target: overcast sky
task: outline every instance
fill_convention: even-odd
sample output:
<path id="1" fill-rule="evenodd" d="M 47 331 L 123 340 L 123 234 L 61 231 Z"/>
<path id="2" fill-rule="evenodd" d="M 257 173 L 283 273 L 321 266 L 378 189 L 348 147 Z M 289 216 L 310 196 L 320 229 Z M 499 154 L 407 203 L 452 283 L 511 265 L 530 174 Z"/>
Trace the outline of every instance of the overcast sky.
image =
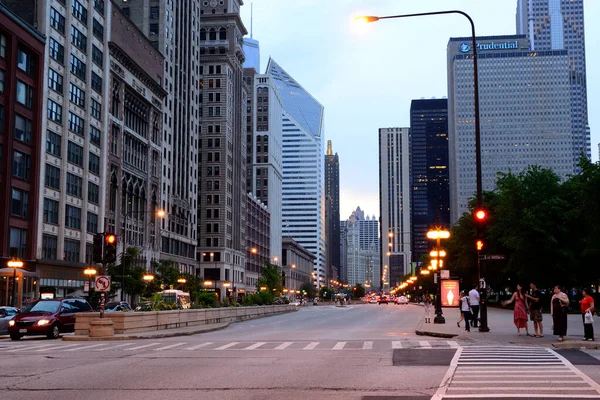
<path id="1" fill-rule="evenodd" d="M 254 8 L 253 37 L 260 42 L 262 74 L 270 56 L 275 60 L 325 107 L 324 127 L 325 139 L 333 141 L 333 149 L 340 157 L 341 220 L 345 220 L 358 205 L 369 215 L 379 215 L 378 184 L 378 127 L 409 127 L 411 99 L 447 97 L 446 47 L 450 37 L 471 35 L 469 22 L 460 15 L 437 16 L 381 21 L 359 29 L 351 22 L 355 15 L 391 15 L 457 9 L 467 12 L 474 19 L 477 36 L 490 35 L 516 34 L 515 13 L 517 0 L 244 0 L 241 17 L 250 33 L 250 3 Z M 600 117 L 597 112 L 600 106 L 600 0 L 584 0 L 585 12 L 588 106 L 592 136 L 593 161 L 598 161 L 598 144 L 600 140 Z"/>

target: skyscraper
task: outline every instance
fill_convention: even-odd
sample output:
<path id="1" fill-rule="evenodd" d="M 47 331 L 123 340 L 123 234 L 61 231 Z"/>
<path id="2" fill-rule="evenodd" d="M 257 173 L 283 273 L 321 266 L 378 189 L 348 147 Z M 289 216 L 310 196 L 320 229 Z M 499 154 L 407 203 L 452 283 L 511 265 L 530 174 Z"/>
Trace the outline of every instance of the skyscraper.
<path id="1" fill-rule="evenodd" d="M 201 95 L 202 126 L 200 158 L 201 166 L 198 182 L 200 189 L 198 207 L 201 211 L 199 217 L 199 248 L 203 277 L 217 282 L 217 286 L 224 291 L 226 282 L 233 282 L 238 289 L 245 289 L 245 271 L 247 254 L 245 233 L 246 225 L 246 159 L 247 155 L 246 140 L 246 110 L 249 87 L 244 84 L 242 64 L 245 60 L 241 39 L 247 32 L 240 18 L 241 0 L 199 1 L 202 17 L 202 26 L 199 31 L 200 37 L 200 72 L 203 76 L 199 83 L 203 89 Z"/>
<path id="2" fill-rule="evenodd" d="M 342 263 L 346 266 L 347 281 L 351 285 L 355 285 L 359 283 L 363 285 L 369 285 L 371 290 L 375 290 L 379 288 L 381 278 L 379 264 L 380 266 L 380 257 L 379 222 L 375 216 L 369 217 L 365 217 L 364 212 L 358 207 L 352 213 L 347 221 L 343 221 L 344 237 L 344 259 Z"/>
<path id="3" fill-rule="evenodd" d="M 379 171 L 381 234 L 381 267 L 383 271 L 388 265 L 389 277 L 388 286 L 393 287 L 400 283 L 402 276 L 410 272 L 410 262 L 412 261 L 411 246 L 410 217 L 410 190 L 411 186 L 410 177 L 409 148 L 409 128 L 379 128 Z M 383 281 L 381 286 L 387 286 Z"/>
<path id="4" fill-rule="evenodd" d="M 410 157 L 411 167 L 411 212 L 412 254 L 413 260 L 418 261 L 421 256 L 428 254 L 429 245 L 426 233 L 430 226 L 438 221 L 448 227 L 450 220 L 448 147 L 448 120 L 447 99 L 423 99 L 411 101 Z"/>
<path id="5" fill-rule="evenodd" d="M 567 50 L 571 106 L 571 118 L 573 141 L 573 166 L 577 164 L 582 154 L 591 159 L 591 139 L 588 118 L 586 72 L 585 43 L 584 14 L 584 0 L 517 0 L 516 21 L 517 34 L 526 35 L 530 43 L 530 51 Z"/>
<path id="6" fill-rule="evenodd" d="M 342 275 L 340 268 L 340 215 L 339 192 L 339 158 L 337 153 L 334 154 L 332 150 L 332 143 L 329 139 L 327 143 L 327 151 L 325 157 L 325 190 L 326 196 L 330 198 L 329 206 L 330 224 L 327 240 L 328 263 L 332 268 L 337 270 L 339 275 Z M 335 276 L 333 279 L 339 279 L 339 276 Z"/>
<path id="7" fill-rule="evenodd" d="M 478 58 L 481 104 L 480 108 L 481 124 L 482 178 L 483 190 L 494 190 L 498 172 L 520 172 L 532 164 L 551 169 L 564 179 L 574 171 L 572 120 L 570 73 L 568 66 L 567 50 L 530 50 L 528 41 L 524 35 L 478 37 Z M 468 201 L 476 194 L 476 179 L 474 117 L 474 100 L 472 84 L 473 64 L 471 57 L 470 38 L 450 38 L 447 49 L 448 63 L 448 125 L 450 180 L 450 221 L 454 224 L 468 208 Z"/>
<path id="8" fill-rule="evenodd" d="M 281 98 L 283 109 L 282 132 L 283 163 L 282 234 L 290 237 L 315 255 L 315 270 L 317 281 L 324 285 L 326 277 L 325 226 L 324 158 L 323 106 L 282 68 L 271 58 L 267 67 L 266 74 L 271 76 Z"/>

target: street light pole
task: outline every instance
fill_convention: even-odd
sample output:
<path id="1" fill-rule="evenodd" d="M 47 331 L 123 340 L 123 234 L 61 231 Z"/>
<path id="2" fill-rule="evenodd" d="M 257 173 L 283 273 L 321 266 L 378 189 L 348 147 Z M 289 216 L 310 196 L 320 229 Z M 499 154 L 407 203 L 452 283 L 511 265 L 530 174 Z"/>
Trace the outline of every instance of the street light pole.
<path id="1" fill-rule="evenodd" d="M 22 268 L 24 264 L 23 261 L 15 257 L 7 262 L 7 266 L 10 268 L 13 268 L 13 284 L 12 288 L 11 305 L 12 307 L 16 307 L 15 303 L 16 291 L 17 282 L 16 277 L 16 272 L 17 268 Z"/>

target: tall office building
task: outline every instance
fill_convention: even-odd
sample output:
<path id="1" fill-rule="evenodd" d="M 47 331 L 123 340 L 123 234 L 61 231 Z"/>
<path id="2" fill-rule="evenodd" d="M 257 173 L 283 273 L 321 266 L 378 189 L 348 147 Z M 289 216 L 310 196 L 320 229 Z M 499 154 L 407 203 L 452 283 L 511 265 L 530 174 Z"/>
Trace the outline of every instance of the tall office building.
<path id="1" fill-rule="evenodd" d="M 346 246 L 347 238 L 347 221 L 343 219 L 340 223 L 340 267 L 339 269 L 340 281 L 346 283 L 348 282 L 347 273 L 347 250 Z"/>
<path id="2" fill-rule="evenodd" d="M 253 38 L 253 5 L 251 2 L 251 14 L 250 33 L 250 37 L 243 37 L 243 50 L 246 58 L 243 64 L 243 68 L 253 68 L 256 73 L 260 73 L 260 52 L 259 41 Z"/>
<path id="3" fill-rule="evenodd" d="M 374 290 L 379 289 L 381 277 L 379 265 L 380 265 L 380 259 L 379 222 L 375 216 L 370 217 L 366 215 L 358 206 L 352 213 L 348 220 L 343 222 L 344 236 L 344 258 L 343 263 L 346 268 L 347 281 L 350 285 L 363 284 L 367 289 Z"/>
<path id="4" fill-rule="evenodd" d="M 566 50 L 568 55 L 568 63 L 571 104 L 571 118 L 573 141 L 573 166 L 577 164 L 582 154 L 591 159 L 591 144 L 590 129 L 588 120 L 584 19 L 584 0 L 517 0 L 516 20 L 517 34 L 526 35 L 530 43 L 530 51 Z"/>
<path id="5" fill-rule="evenodd" d="M 199 139 L 202 107 L 201 100 L 201 90 L 200 41 L 205 41 L 208 33 L 200 31 L 201 0 L 175 0 L 169 1 L 147 0 L 115 0 L 125 15 L 129 17 L 148 38 L 151 44 L 165 56 L 162 86 L 167 93 L 163 101 L 164 109 L 162 128 L 162 170 L 161 174 L 160 207 L 166 211 L 166 215 L 160 222 L 161 246 L 161 257 L 173 260 L 178 268 L 183 272 L 196 273 L 196 247 L 198 239 L 197 229 L 199 208 L 198 199 L 198 175 Z M 210 32 L 213 36 L 218 33 Z"/>
<path id="6" fill-rule="evenodd" d="M 409 128 L 394 128 L 379 128 L 379 153 L 380 213 L 381 223 L 380 227 L 381 247 L 381 269 L 384 270 L 387 266 L 389 273 L 388 283 L 382 282 L 384 289 L 388 286 L 393 287 L 400 283 L 403 276 L 410 272 L 410 264 L 412 260 L 410 222 L 410 190 L 411 186 L 410 175 L 409 148 Z"/>
<path id="7" fill-rule="evenodd" d="M 340 211 L 339 188 L 339 158 L 337 153 L 334 154 L 332 150 L 332 143 L 329 139 L 327 143 L 327 151 L 325 157 L 325 195 L 330 198 L 329 206 L 327 212 L 330 221 L 327 239 L 327 244 L 328 264 L 332 270 L 337 270 L 337 274 L 330 275 L 336 275 L 333 279 L 338 280 L 340 274 Z"/>
<path id="8" fill-rule="evenodd" d="M 200 31 L 200 71 L 202 78 L 199 83 L 203 88 L 201 95 L 202 125 L 200 156 L 201 171 L 197 183 L 201 187 L 198 207 L 201 211 L 199 217 L 199 245 L 203 277 L 217 282 L 217 287 L 224 290 L 226 282 L 233 282 L 235 287 L 244 290 L 246 283 L 245 271 L 248 252 L 245 235 L 247 211 L 246 169 L 247 97 L 251 94 L 243 79 L 243 63 L 245 59 L 241 39 L 247 32 L 240 18 L 241 0 L 201 1 L 202 27 Z"/>
<path id="9" fill-rule="evenodd" d="M 429 253 L 429 245 L 426 233 L 432 224 L 438 222 L 449 228 L 450 216 L 449 182 L 448 147 L 448 120 L 447 99 L 423 99 L 411 101 L 410 157 L 411 173 L 411 211 L 412 257 L 414 261 L 419 261 L 420 257 Z"/>
<path id="10" fill-rule="evenodd" d="M 523 35 L 478 37 L 478 64 L 479 68 L 482 168 L 483 190 L 494 190 L 498 172 L 520 172 L 532 164 L 551 169 L 564 179 L 574 171 L 572 121 L 571 75 L 567 50 L 530 50 L 527 38 Z M 473 77 L 470 38 L 451 38 L 447 46 L 448 66 L 448 124 L 450 179 L 450 222 L 455 223 L 468 208 L 468 201 L 476 194 L 476 180 Z"/>
<path id="11" fill-rule="evenodd" d="M 86 265 L 92 261 L 92 240 L 95 233 L 104 229 L 106 189 L 106 163 L 108 116 L 106 112 L 110 90 L 109 41 L 111 3 L 100 0 L 90 1 L 73 0 L 66 6 L 63 0 L 3 0 L 21 18 L 46 36 L 44 80 L 48 87 L 44 92 L 43 107 L 47 111 L 41 122 L 41 141 L 46 144 L 46 154 L 41 154 L 39 173 L 43 180 L 39 192 L 30 195 L 39 197 L 38 219 L 42 223 L 37 231 L 39 287 L 52 287 L 58 297 L 83 289 L 84 283 L 82 272 Z"/>
<path id="12" fill-rule="evenodd" d="M 282 132 L 283 163 L 282 234 L 290 237 L 315 255 L 315 270 L 317 281 L 324 285 L 326 277 L 325 227 L 324 158 L 323 106 L 271 58 L 267 67 L 266 74 L 270 76 L 281 98 L 283 107 Z"/>

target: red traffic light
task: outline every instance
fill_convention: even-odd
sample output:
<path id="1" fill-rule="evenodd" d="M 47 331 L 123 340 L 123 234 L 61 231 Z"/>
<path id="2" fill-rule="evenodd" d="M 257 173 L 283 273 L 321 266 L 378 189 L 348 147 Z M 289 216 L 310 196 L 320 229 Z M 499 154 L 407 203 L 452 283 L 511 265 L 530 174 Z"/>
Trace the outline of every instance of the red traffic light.
<path id="1" fill-rule="evenodd" d="M 105 240 L 107 244 L 115 244 L 117 239 L 115 234 L 108 234 L 105 236 Z"/>
<path id="2" fill-rule="evenodd" d="M 487 218 L 487 212 L 483 209 L 479 209 L 475 211 L 474 216 L 475 214 L 475 219 L 479 222 L 485 222 L 485 221 Z"/>
<path id="3" fill-rule="evenodd" d="M 477 240 L 476 243 L 476 247 L 477 251 L 479 251 L 483 250 L 484 246 L 484 244 L 483 240 Z"/>

